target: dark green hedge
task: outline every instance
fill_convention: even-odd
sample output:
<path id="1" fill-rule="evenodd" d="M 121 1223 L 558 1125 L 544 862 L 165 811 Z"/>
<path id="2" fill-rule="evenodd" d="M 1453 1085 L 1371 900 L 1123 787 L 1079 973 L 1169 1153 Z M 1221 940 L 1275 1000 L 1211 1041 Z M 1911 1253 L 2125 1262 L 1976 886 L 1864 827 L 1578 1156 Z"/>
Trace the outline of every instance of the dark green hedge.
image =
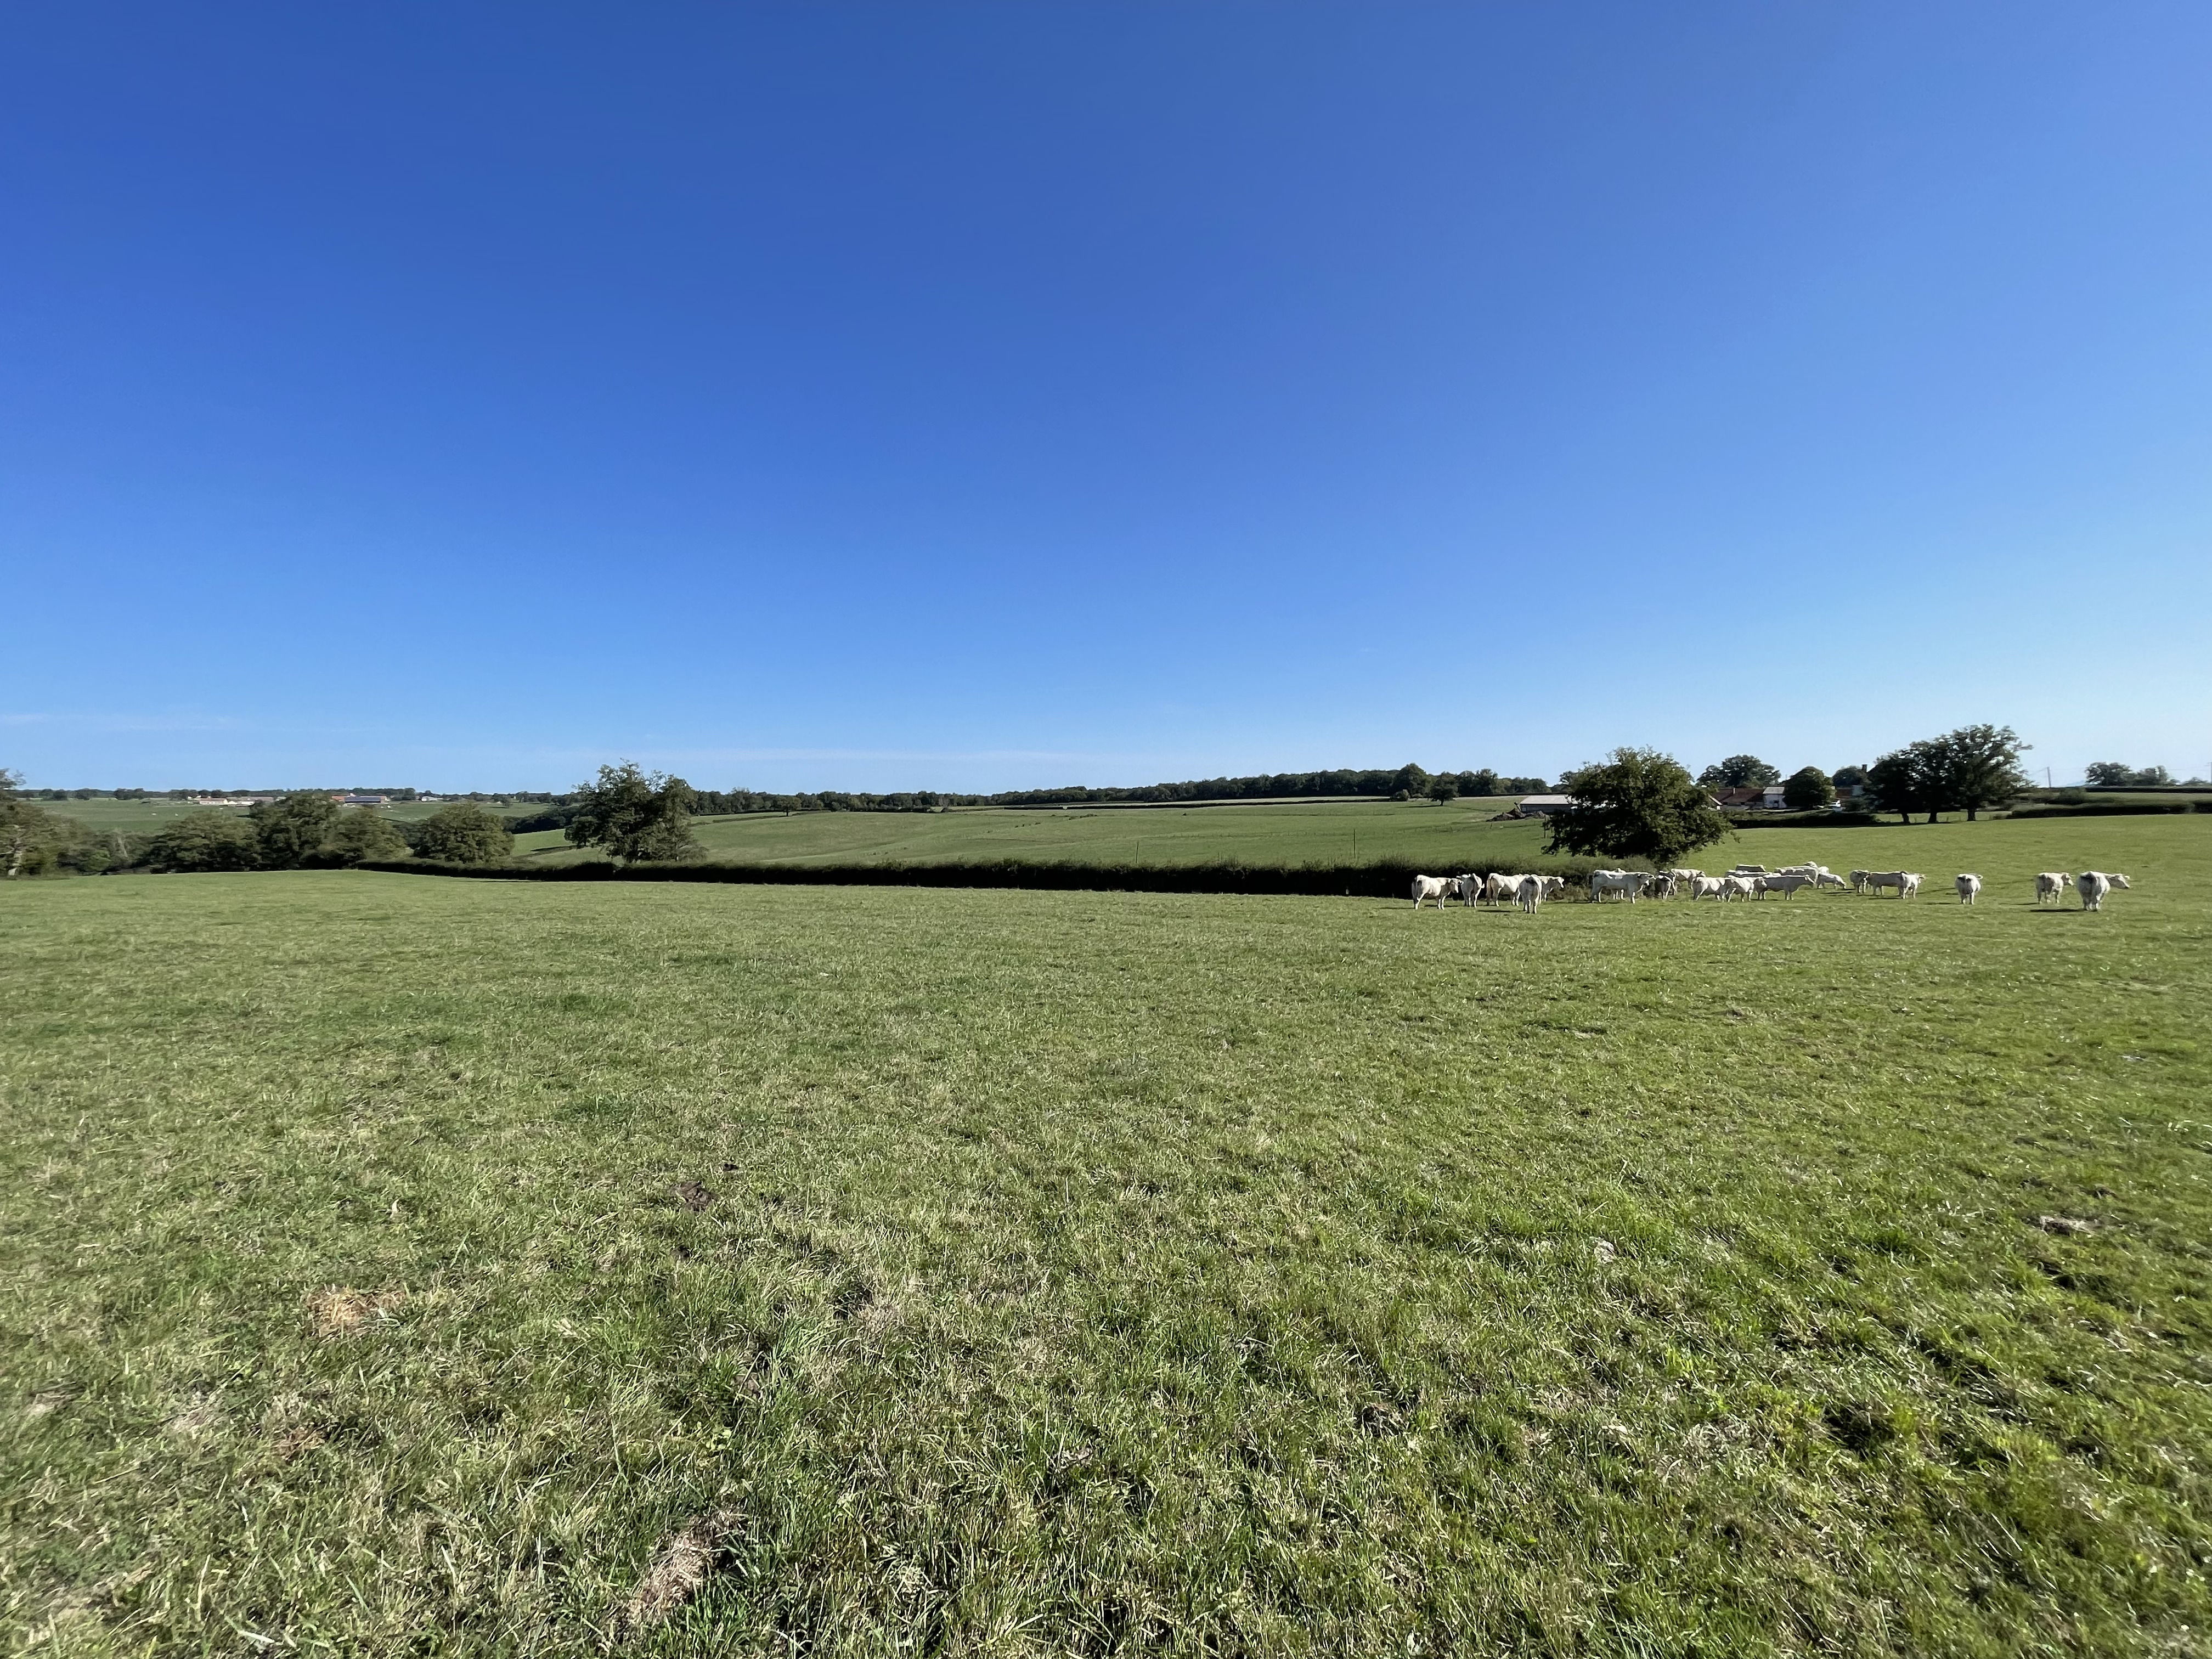
<path id="1" fill-rule="evenodd" d="M 2015 808 L 2009 815 L 2014 818 L 2033 818 L 2069 817 L 2188 813 L 2193 811 L 2212 811 L 2212 800 L 2156 802 L 2092 802 L 2075 805 L 2037 805 Z"/>
<path id="2" fill-rule="evenodd" d="M 1174 866 L 1119 866 L 1005 860 L 921 864 L 785 865 L 689 864 L 620 866 L 596 861 L 559 866 L 498 865 L 464 866 L 410 860 L 367 862 L 356 867 L 369 871 L 478 878 L 553 882 L 628 881 L 801 885 L 849 885 L 1364 896 L 1405 899 L 1417 866 L 1395 860 L 1342 866 L 1257 866 L 1230 862 Z M 1537 860 L 1535 869 L 1566 878 L 1572 888 L 1586 883 L 1590 870 L 1608 866 L 1598 860 Z M 1471 866 L 1419 872 L 1434 874 L 1484 874 L 1523 868 L 1478 861 Z"/>
<path id="3" fill-rule="evenodd" d="M 1804 812 L 1757 812 L 1725 814 L 1736 829 L 1871 827 L 1884 822 L 1877 814 L 1869 811 L 1820 810 Z"/>

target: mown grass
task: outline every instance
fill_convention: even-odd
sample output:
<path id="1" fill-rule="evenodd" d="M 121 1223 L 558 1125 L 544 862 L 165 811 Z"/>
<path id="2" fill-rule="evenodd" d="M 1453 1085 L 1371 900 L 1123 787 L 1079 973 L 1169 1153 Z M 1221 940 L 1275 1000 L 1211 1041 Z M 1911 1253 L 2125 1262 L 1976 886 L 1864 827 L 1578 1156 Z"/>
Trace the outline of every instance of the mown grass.
<path id="1" fill-rule="evenodd" d="M 2140 818 L 1885 831 L 1993 878 L 1989 899 L 1557 907 L 1532 918 L 1352 900 L 459 882 L 356 873 L 105 878 L 1 889 L 0 1626 L 37 1652 L 777 1653 L 2198 1653 L 2208 1626 L 2208 981 L 2212 823 Z M 719 1571 L 664 1625 L 618 1627 L 660 1540 L 707 1514 L 726 1519 Z M 2033 870 L 2093 863 L 2135 878 L 2103 915 L 2035 913 L 1996 853 Z"/>

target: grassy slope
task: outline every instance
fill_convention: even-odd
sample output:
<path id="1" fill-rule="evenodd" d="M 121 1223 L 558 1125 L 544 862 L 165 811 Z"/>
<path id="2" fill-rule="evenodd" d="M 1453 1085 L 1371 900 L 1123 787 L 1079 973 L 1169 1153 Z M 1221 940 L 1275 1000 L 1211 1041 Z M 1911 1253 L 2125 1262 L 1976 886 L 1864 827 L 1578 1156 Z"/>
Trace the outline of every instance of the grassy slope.
<path id="1" fill-rule="evenodd" d="M 2102 916 L 1928 898 L 1428 915 L 1367 901 L 746 888 L 537 887 L 350 874 L 76 880 L 0 889 L 0 1623 L 70 1652 L 244 1650 L 246 1633 L 362 1650 L 586 1652 L 669 1528 L 713 1506 L 738 1516 L 729 1571 L 640 1651 L 884 1651 L 905 1634 L 948 1652 L 1525 1650 L 1667 1653 L 2185 1653 L 2210 1622 L 2207 1057 L 2212 824 L 2144 818 L 1893 831 L 1932 872 L 2099 864 L 2137 879 Z M 317 1334 L 312 1298 L 335 1285 L 393 1298 L 351 1334 Z M 2093 1220 L 2079 1237 L 2039 1229 L 2046 1213 Z"/>

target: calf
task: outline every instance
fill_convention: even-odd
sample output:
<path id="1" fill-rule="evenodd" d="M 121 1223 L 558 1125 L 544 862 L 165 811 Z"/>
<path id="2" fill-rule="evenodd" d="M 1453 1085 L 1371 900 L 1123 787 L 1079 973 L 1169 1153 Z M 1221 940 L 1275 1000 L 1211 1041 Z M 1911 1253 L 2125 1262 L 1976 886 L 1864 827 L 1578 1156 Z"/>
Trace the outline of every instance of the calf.
<path id="1" fill-rule="evenodd" d="M 2083 910 L 2099 910 L 2105 897 L 2113 889 L 2128 890 L 2130 884 L 2125 876 L 2106 872 L 2084 872 L 2075 878 L 2075 888 L 2081 897 Z"/>
<path id="2" fill-rule="evenodd" d="M 2061 899 L 2072 883 L 2072 878 L 2068 872 L 2039 872 L 2036 878 L 2036 904 L 2041 905 Z"/>
<path id="3" fill-rule="evenodd" d="M 1954 878 L 1954 885 L 1962 902 L 1971 905 L 1975 903 L 1983 884 L 1981 878 L 1977 874 L 1961 873 Z"/>

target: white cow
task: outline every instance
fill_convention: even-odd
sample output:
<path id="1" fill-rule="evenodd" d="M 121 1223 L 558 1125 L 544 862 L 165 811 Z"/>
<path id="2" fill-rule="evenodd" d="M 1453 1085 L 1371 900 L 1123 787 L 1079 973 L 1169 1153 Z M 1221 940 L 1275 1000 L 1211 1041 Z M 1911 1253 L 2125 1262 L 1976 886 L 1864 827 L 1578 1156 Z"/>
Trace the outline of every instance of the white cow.
<path id="1" fill-rule="evenodd" d="M 1516 890 L 1516 897 L 1518 906 L 1523 912 L 1534 914 L 1546 895 L 1545 878 L 1531 874 L 1521 877 Z"/>
<path id="2" fill-rule="evenodd" d="M 1645 872 L 1610 870 L 1601 870 L 1591 872 L 1588 884 L 1589 898 L 1595 901 L 1607 893 L 1623 893 L 1632 904 L 1649 879 Z"/>
<path id="3" fill-rule="evenodd" d="M 1701 871 L 1686 868 L 1670 868 L 1662 872 L 1679 884 L 1686 884 L 1701 878 L 1705 873 Z"/>
<path id="4" fill-rule="evenodd" d="M 1414 908 L 1418 910 L 1425 901 L 1433 900 L 1440 909 L 1448 894 L 1455 884 L 1452 878 L 1417 874 L 1413 878 L 1410 890 Z"/>
<path id="5" fill-rule="evenodd" d="M 1850 884 L 1855 891 L 1863 895 L 1869 891 L 1869 884 L 1873 872 L 1863 870 L 1854 870 L 1849 876 Z"/>
<path id="6" fill-rule="evenodd" d="M 1815 884 L 1816 878 L 1809 874 L 1799 872 L 1781 872 L 1753 879 L 1760 897 L 1770 892 L 1778 893 L 1786 898 L 1792 896 L 1796 890 Z"/>
<path id="7" fill-rule="evenodd" d="M 1733 873 L 1721 880 L 1719 896 L 1725 902 L 1731 898 L 1750 899 L 1754 894 L 1753 883 L 1762 878 Z"/>
<path id="8" fill-rule="evenodd" d="M 1652 877 L 1645 889 L 1646 895 L 1659 899 L 1670 899 L 1676 896 L 1680 884 L 1672 874 L 1661 873 Z"/>
<path id="9" fill-rule="evenodd" d="M 1900 898 L 1915 896 L 1924 877 L 1920 874 L 1899 871 L 1885 872 L 1856 872 L 1863 875 L 1865 888 L 1878 893 L 1883 888 L 1894 888 Z"/>
<path id="10" fill-rule="evenodd" d="M 1814 877 L 1814 884 L 1816 889 L 1831 888 L 1840 890 L 1845 889 L 1852 885 L 1845 878 L 1824 869 Z"/>
<path id="11" fill-rule="evenodd" d="M 2093 911 L 2100 909 L 2104 898 L 2113 889 L 2128 890 L 2130 884 L 2125 876 L 2109 872 L 2085 872 L 2076 876 L 2075 884 L 2081 897 L 2083 909 Z"/>
<path id="12" fill-rule="evenodd" d="M 1983 885 L 1982 878 L 1978 874 L 1960 873 L 1955 877 L 1954 884 L 1961 902 L 1970 905 L 1975 903 Z"/>
<path id="13" fill-rule="evenodd" d="M 1723 878 L 1700 876 L 1692 879 L 1691 885 L 1692 902 L 1706 897 L 1721 898 L 1724 896 L 1723 890 Z"/>
<path id="14" fill-rule="evenodd" d="M 1501 904 L 1510 901 L 1516 896 L 1521 877 L 1500 872 L 1491 874 L 1485 885 L 1484 896 L 1489 900 Z"/>
<path id="15" fill-rule="evenodd" d="M 2072 885 L 2072 878 L 2068 872 L 2039 872 L 2036 878 L 2036 903 L 2039 905 L 2063 899 L 2063 893 Z"/>

